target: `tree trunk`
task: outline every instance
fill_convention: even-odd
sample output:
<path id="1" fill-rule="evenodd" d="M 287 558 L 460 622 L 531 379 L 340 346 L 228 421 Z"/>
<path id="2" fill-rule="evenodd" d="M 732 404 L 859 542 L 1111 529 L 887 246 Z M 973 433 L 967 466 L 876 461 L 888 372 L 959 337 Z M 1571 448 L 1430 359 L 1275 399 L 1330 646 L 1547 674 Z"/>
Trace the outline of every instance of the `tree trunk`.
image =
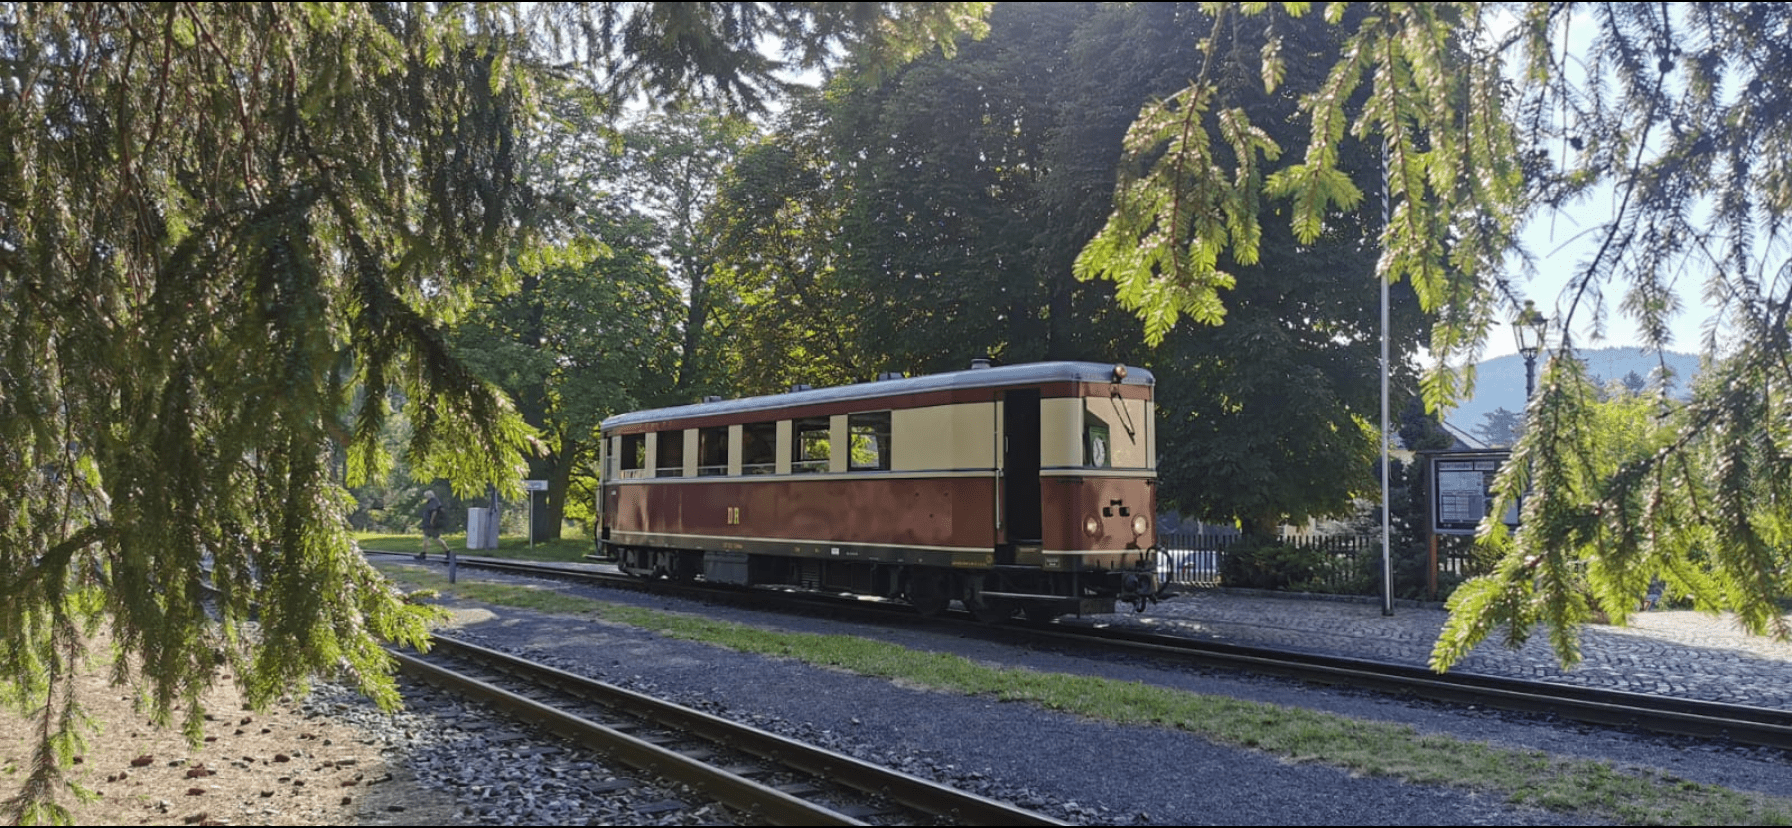
<path id="1" fill-rule="evenodd" d="M 564 438 L 560 441 L 562 448 L 558 453 L 549 459 L 547 472 L 548 490 L 543 497 L 543 503 L 538 506 L 548 524 L 544 527 L 547 539 L 559 539 L 562 535 L 567 497 L 570 489 L 572 467 L 581 447 L 579 441 Z"/>

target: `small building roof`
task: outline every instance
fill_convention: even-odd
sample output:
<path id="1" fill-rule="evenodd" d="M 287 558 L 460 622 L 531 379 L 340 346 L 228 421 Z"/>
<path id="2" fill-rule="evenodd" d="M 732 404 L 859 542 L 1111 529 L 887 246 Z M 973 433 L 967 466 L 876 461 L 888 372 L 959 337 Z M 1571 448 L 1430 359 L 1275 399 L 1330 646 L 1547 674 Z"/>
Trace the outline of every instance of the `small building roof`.
<path id="1" fill-rule="evenodd" d="M 1440 424 L 1444 429 L 1455 441 L 1449 450 L 1482 450 L 1493 448 L 1485 441 L 1475 437 L 1466 431 L 1446 420 L 1439 420 Z"/>

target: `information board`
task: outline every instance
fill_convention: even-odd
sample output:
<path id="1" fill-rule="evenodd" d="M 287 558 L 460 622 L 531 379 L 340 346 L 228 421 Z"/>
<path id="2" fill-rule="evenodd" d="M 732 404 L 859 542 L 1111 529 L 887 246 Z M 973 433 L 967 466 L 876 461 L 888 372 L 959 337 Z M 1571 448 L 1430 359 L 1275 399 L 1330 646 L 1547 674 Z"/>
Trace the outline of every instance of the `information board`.
<path id="1" fill-rule="evenodd" d="M 1492 487 L 1495 478 L 1509 456 L 1508 450 L 1490 451 L 1446 452 L 1431 455 L 1433 532 L 1439 534 L 1474 534 L 1482 520 L 1489 514 L 1493 502 Z"/>

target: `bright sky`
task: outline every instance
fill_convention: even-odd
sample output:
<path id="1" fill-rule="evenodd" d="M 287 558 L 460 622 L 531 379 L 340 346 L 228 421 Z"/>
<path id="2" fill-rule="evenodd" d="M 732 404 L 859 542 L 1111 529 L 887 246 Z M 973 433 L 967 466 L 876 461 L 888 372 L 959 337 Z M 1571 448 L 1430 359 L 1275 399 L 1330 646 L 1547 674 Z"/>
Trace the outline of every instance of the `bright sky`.
<path id="1" fill-rule="evenodd" d="M 1513 268 L 1511 282 L 1520 299 L 1533 299 L 1540 311 L 1554 322 L 1560 319 L 1572 297 L 1562 296 L 1572 274 L 1596 253 L 1600 238 L 1596 228 L 1613 217 L 1617 196 L 1608 188 L 1604 188 L 1558 213 L 1542 213 L 1523 232 L 1523 242 L 1535 259 L 1536 274 L 1526 277 Z M 1605 336 L 1594 339 L 1592 308 L 1584 306 L 1574 309 L 1573 340 L 1576 348 L 1641 347 L 1642 339 L 1634 322 L 1622 315 L 1618 308 L 1628 285 L 1614 283 L 1604 286 Z M 1703 274 L 1692 273 L 1674 284 L 1684 309 L 1672 322 L 1670 350 L 1696 354 L 1701 350 L 1702 328 L 1713 312 L 1704 304 L 1699 281 Z M 1586 19 L 1586 12 L 1577 10 L 1568 28 L 1574 59 L 1567 62 L 1570 67 L 1583 66 L 1590 36 L 1598 29 Z M 1509 325 L 1503 325 L 1490 332 L 1483 357 L 1489 358 L 1517 353 L 1516 344 Z M 1559 327 L 1550 335 L 1550 344 L 1560 343 Z M 1508 321 L 1518 312 L 1515 307 L 1500 315 Z"/>
<path id="2" fill-rule="evenodd" d="M 1536 274 L 1526 277 L 1513 269 L 1512 286 L 1521 299 L 1531 299 L 1552 323 L 1550 344 L 1560 343 L 1559 322 L 1573 297 L 1563 295 L 1573 273 L 1592 259 L 1600 239 L 1596 226 L 1609 219 L 1613 211 L 1609 203 L 1596 198 L 1555 214 L 1542 213 L 1524 229 L 1522 240 L 1536 260 Z M 1610 283 L 1604 287 L 1605 328 L 1603 337 L 1595 340 L 1592 309 L 1584 305 L 1574 310 L 1573 341 L 1578 348 L 1642 347 L 1642 338 L 1635 323 L 1620 312 L 1619 305 L 1628 284 Z M 1703 326 L 1713 313 L 1703 302 L 1696 276 L 1687 276 L 1676 284 L 1684 308 L 1671 325 L 1673 340 L 1670 350 L 1688 353 L 1699 353 Z M 1509 325 L 1501 325 L 1489 335 L 1484 359 L 1517 353 L 1516 343 Z M 1509 321 L 1515 310 L 1500 315 Z"/>

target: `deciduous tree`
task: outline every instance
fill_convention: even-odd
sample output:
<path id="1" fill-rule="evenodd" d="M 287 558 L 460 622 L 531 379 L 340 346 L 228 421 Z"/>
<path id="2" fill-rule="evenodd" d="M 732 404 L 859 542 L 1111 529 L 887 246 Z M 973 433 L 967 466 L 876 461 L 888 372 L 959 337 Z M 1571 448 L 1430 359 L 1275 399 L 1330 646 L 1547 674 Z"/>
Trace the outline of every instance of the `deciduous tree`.
<path id="1" fill-rule="evenodd" d="M 715 297 L 710 278 L 716 265 L 715 240 L 702 226 L 723 175 L 755 134 L 751 121 L 738 115 L 707 113 L 688 109 L 654 114 L 628 126 L 621 135 L 625 145 L 617 182 L 632 206 L 653 217 L 656 225 L 651 240 L 683 292 L 686 309 L 677 365 L 673 368 L 676 388 L 687 396 L 704 393 L 715 380 L 715 346 L 710 341 L 710 317 L 714 306 L 726 298 Z"/>
<path id="2" fill-rule="evenodd" d="M 777 393 L 799 382 L 823 387 L 865 380 L 887 366 L 883 349 L 869 348 L 857 329 L 870 299 L 844 282 L 838 270 L 838 230 L 852 191 L 820 126 L 821 109 L 805 99 L 788 111 L 770 134 L 740 154 L 704 219 L 705 230 L 716 240 L 717 265 L 712 296 L 716 339 L 728 343 L 717 351 L 719 372 L 729 378 L 728 389 L 735 393 Z"/>
<path id="3" fill-rule="evenodd" d="M 680 364 L 677 340 L 682 315 L 679 293 L 658 252 L 664 249 L 665 228 L 642 211 L 643 200 L 626 173 L 631 153 L 627 130 L 616 130 L 604 99 L 575 84 L 544 85 L 543 107 L 553 114 L 526 143 L 528 179 L 544 202 L 562 207 L 551 233 L 551 246 L 516 260 L 517 291 L 480 295 L 471 312 L 452 327 L 452 341 L 458 354 L 480 375 L 503 389 L 541 438 L 541 451 L 525 456 L 528 478 L 547 481 L 547 488 L 530 514 L 545 537 L 558 538 L 567 513 L 592 517 L 596 481 L 598 423 L 610 414 L 669 403 Z"/>
<path id="4" fill-rule="evenodd" d="M 1248 263 L 1223 259 L 1238 279 L 1220 291 L 1229 313 L 1223 327 L 1184 326 L 1152 347 L 1142 345 L 1134 324 L 1114 313 L 1114 291 L 1106 282 L 1076 280 L 1076 254 L 1109 215 L 1111 182 L 1142 165 L 1121 152 L 1129 123 L 1154 101 L 1179 89 L 1203 55 L 1196 43 L 1215 23 L 1199 4 L 1004 4 L 991 16 L 991 34 L 949 60 L 920 59 L 875 88 L 855 88 L 831 99 L 820 131 L 844 218 L 837 233 L 826 237 L 854 336 L 900 368 L 950 370 L 985 352 L 1014 361 L 1051 358 L 1130 361 L 1150 365 L 1159 378 L 1161 500 L 1166 505 L 1210 519 L 1237 519 L 1268 533 L 1284 520 L 1351 513 L 1354 497 L 1371 492 L 1378 365 L 1374 236 L 1382 218 L 1376 206 L 1330 213 L 1321 233 L 1300 239 L 1283 223 L 1263 227 L 1261 253 Z M 1227 75 L 1254 81 L 1231 89 L 1229 100 L 1263 127 L 1259 136 L 1298 150 L 1308 138 L 1295 124 L 1298 91 L 1320 88 L 1343 38 L 1322 21 L 1282 21 L 1288 54 L 1299 56 L 1274 94 L 1261 89 L 1262 30 L 1238 30 L 1220 60 Z M 1393 292 L 1395 354 L 1412 354 L 1425 324 L 1405 285 Z M 1340 170 L 1365 186 L 1377 181 L 1374 155 L 1358 143 L 1340 150 Z M 1403 358 L 1393 369 L 1396 388 L 1414 388 L 1414 372 Z"/>
<path id="5" fill-rule="evenodd" d="M 557 251 L 521 268 L 520 287 L 515 293 L 485 298 L 452 333 L 457 354 L 480 376 L 488 378 L 515 400 L 519 414 L 539 432 L 542 451 L 526 456 L 526 476 L 549 484 L 533 514 L 545 538 L 557 538 L 568 510 L 590 517 L 596 470 L 598 424 L 608 415 L 666 403 L 671 399 L 677 352 L 676 335 L 684 309 L 665 269 L 621 233 L 611 233 L 607 245 L 599 240 Z"/>

